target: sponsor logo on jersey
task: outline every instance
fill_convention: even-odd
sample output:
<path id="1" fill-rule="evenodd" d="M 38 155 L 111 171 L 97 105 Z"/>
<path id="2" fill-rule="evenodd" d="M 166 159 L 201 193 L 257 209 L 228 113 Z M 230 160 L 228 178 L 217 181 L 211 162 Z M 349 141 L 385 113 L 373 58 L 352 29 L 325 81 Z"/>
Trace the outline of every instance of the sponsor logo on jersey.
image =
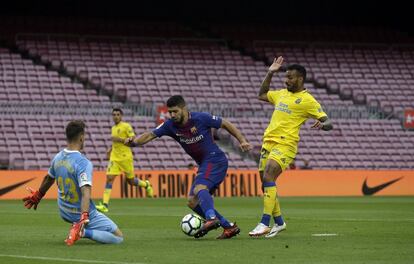
<path id="1" fill-rule="evenodd" d="M 180 136 L 180 142 L 183 143 L 188 144 L 186 145 L 190 144 L 193 144 L 198 142 L 204 138 L 203 134 L 198 136 L 190 138 L 181 138 Z"/>

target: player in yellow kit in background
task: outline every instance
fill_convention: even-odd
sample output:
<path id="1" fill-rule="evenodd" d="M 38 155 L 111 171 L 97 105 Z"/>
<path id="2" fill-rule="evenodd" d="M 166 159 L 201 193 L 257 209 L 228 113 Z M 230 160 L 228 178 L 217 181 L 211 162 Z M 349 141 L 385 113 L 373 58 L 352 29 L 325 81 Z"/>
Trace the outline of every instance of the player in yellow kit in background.
<path id="1" fill-rule="evenodd" d="M 135 134 L 130 124 L 126 122 L 122 121 L 123 111 L 117 107 L 112 110 L 112 117 L 115 124 L 112 128 L 111 136 L 112 140 L 112 146 L 108 151 L 108 155 L 109 161 L 106 175 L 107 175 L 105 190 L 103 194 L 103 201 L 96 205 L 97 210 L 105 213 L 109 211 L 108 207 L 113 183 L 115 177 L 123 173 L 124 173 L 128 183 L 131 185 L 138 186 L 145 188 L 147 197 L 153 197 L 153 188 L 148 180 L 144 181 L 135 177 L 132 151 L 130 147 L 124 144 L 125 139 L 130 138 L 134 138 Z"/>
<path id="2" fill-rule="evenodd" d="M 304 86 L 306 78 L 306 70 L 303 66 L 296 64 L 292 64 L 287 67 L 285 81 L 286 89 L 274 90 L 269 91 L 270 84 L 273 74 L 279 70 L 283 63 L 283 57 L 279 57 L 274 59 L 263 81 L 260 89 L 258 99 L 264 101 L 268 102 L 275 106 L 269 125 L 264 133 L 259 168 L 264 193 L 263 200 L 263 213 L 261 221 L 248 235 L 255 237 L 265 236 L 268 238 L 276 236 L 278 233 L 286 229 L 286 224 L 283 220 L 277 195 L 276 181 L 278 177 L 289 165 L 295 159 L 299 138 L 299 131 L 301 126 L 310 118 L 317 120 L 312 126 L 312 128 L 327 131 L 331 130 L 333 127 L 330 121 L 320 105 Z M 275 224 L 271 229 L 270 224 L 271 217 L 273 217 Z"/>

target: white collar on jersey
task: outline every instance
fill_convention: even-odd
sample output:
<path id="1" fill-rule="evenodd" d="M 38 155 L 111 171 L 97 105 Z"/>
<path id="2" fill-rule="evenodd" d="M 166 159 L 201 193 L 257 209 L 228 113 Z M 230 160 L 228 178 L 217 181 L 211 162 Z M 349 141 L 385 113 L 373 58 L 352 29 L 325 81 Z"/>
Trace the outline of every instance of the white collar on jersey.
<path id="1" fill-rule="evenodd" d="M 68 153 L 74 153 L 78 152 L 81 153 L 79 151 L 75 150 L 69 150 L 65 148 L 64 151 Z"/>

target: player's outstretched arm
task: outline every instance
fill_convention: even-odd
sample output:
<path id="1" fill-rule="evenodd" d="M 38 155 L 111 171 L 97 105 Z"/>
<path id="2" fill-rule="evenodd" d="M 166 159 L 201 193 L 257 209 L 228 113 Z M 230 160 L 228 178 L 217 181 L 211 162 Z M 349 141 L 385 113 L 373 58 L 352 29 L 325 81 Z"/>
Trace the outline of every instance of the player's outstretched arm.
<path id="1" fill-rule="evenodd" d="M 55 180 L 55 179 L 50 176 L 51 175 L 46 175 L 43 180 L 39 188 L 39 190 L 35 191 L 31 188 L 29 187 L 25 188 L 31 193 L 30 195 L 23 198 L 24 205 L 27 209 L 31 209 L 33 206 L 34 210 L 36 210 L 38 205 L 43 197 L 49 189 L 53 184 Z"/>
<path id="2" fill-rule="evenodd" d="M 325 130 L 323 131 L 328 131 L 333 129 L 333 126 L 330 120 L 327 116 L 326 116 L 319 118 L 311 127 L 311 128 Z"/>
<path id="3" fill-rule="evenodd" d="M 125 140 L 124 144 L 133 147 L 137 146 L 141 146 L 151 141 L 156 138 L 156 135 L 152 132 L 146 132 L 139 136 L 139 137 L 132 140 L 129 138 Z"/>
<path id="4" fill-rule="evenodd" d="M 235 127 L 232 123 L 224 119 L 222 119 L 222 122 L 221 127 L 225 129 L 226 130 L 239 141 L 241 150 L 244 152 L 244 151 L 248 151 L 253 148 L 251 146 L 242 134 L 240 130 Z"/>
<path id="5" fill-rule="evenodd" d="M 266 101 L 268 102 L 267 93 L 269 91 L 270 87 L 270 83 L 274 73 L 275 73 L 279 70 L 283 63 L 283 59 L 284 60 L 282 56 L 277 57 L 279 58 L 275 58 L 272 64 L 269 68 L 264 80 L 262 82 L 259 93 L 258 98 L 259 100 Z"/>

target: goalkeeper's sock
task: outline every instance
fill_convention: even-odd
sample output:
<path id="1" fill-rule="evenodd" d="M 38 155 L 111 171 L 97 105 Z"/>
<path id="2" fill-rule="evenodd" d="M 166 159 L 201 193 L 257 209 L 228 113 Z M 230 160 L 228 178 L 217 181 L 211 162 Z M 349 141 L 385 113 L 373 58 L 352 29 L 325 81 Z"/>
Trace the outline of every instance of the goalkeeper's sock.
<path id="1" fill-rule="evenodd" d="M 105 189 L 103 195 L 103 203 L 107 208 L 108 206 L 111 194 L 112 188 L 112 183 L 107 183 L 105 187 Z"/>
<path id="2" fill-rule="evenodd" d="M 137 186 L 144 187 L 145 189 L 148 185 L 146 181 L 138 179 L 139 178 L 134 178 L 134 185 Z"/>
<path id="3" fill-rule="evenodd" d="M 225 218 L 216 210 L 215 209 L 215 213 L 217 217 L 220 221 L 221 226 L 224 227 L 230 227 L 231 225 L 229 221 Z M 201 208 L 200 205 L 198 205 L 194 208 L 192 208 L 192 210 L 205 219 L 205 217 L 204 213 Z"/>
<path id="4" fill-rule="evenodd" d="M 197 196 L 199 200 L 199 204 L 203 211 L 207 220 L 215 218 L 216 216 L 214 208 L 214 203 L 212 197 L 209 192 L 208 190 L 204 189 L 202 190 L 200 190 L 197 194 Z"/>
<path id="5" fill-rule="evenodd" d="M 119 244 L 123 242 L 123 237 L 119 237 L 111 233 L 110 232 L 97 230 L 85 229 L 84 238 L 88 238 L 95 241 L 106 244 Z"/>

